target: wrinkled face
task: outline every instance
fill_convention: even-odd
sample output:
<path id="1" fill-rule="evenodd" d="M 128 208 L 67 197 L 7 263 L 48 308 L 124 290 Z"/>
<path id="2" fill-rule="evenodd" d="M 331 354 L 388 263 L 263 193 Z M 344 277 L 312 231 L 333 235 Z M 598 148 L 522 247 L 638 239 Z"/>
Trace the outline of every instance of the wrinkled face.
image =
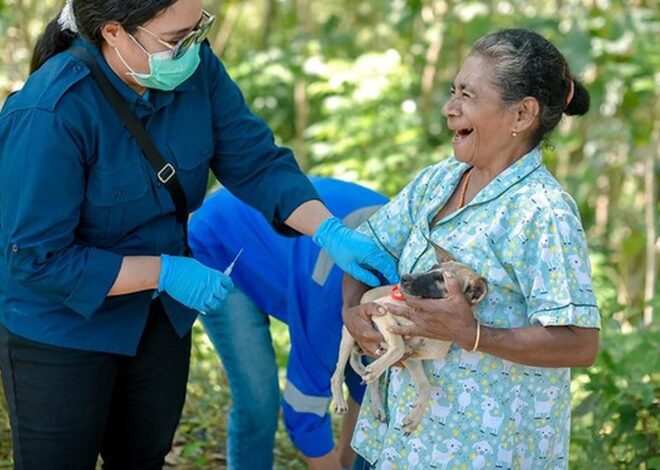
<path id="1" fill-rule="evenodd" d="M 442 111 L 447 120 L 448 127 L 455 134 L 452 141 L 455 158 L 465 163 L 481 165 L 486 164 L 498 156 L 510 153 L 511 148 L 517 144 L 512 138 L 511 130 L 516 118 L 516 112 L 502 102 L 501 95 L 491 82 L 493 69 L 489 61 L 476 53 L 468 57 L 453 82 L 450 99 L 444 106 Z"/>

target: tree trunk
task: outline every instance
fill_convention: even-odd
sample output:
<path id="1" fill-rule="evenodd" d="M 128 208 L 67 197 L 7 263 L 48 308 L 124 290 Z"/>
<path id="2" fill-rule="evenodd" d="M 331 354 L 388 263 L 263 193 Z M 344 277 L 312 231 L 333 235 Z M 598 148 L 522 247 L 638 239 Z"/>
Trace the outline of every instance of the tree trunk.
<path id="1" fill-rule="evenodd" d="M 313 22 L 311 16 L 311 7 L 310 0 L 296 0 L 295 5 L 296 5 L 297 17 L 298 29 L 299 33 L 307 35 L 313 31 Z"/>
<path id="2" fill-rule="evenodd" d="M 236 25 L 242 13 L 243 7 L 243 2 L 239 1 L 228 6 L 226 15 L 213 41 L 213 48 L 215 53 L 219 56 L 221 56 Z"/>
<path id="3" fill-rule="evenodd" d="M 277 14 L 277 0 L 265 0 L 266 6 L 265 4 L 262 25 L 262 34 L 260 44 L 261 51 L 267 49 L 270 45 L 270 38 L 272 30 Z"/>
<path id="4" fill-rule="evenodd" d="M 433 38 L 427 49 L 425 57 L 426 63 L 422 74 L 421 85 L 421 109 L 424 116 L 426 116 L 432 111 L 433 105 L 433 97 L 435 78 L 437 74 L 437 67 L 441 49 L 442 49 L 444 28 L 440 27 L 437 36 Z"/>
<path id="5" fill-rule="evenodd" d="M 308 125 L 309 111 L 307 92 L 307 84 L 305 79 L 302 77 L 295 81 L 294 90 L 295 116 L 295 133 L 294 152 L 299 165 L 305 172 L 308 168 L 308 160 L 307 151 L 304 133 Z"/>
<path id="6" fill-rule="evenodd" d="M 657 120 L 657 114 L 656 116 L 653 131 L 648 147 L 645 153 L 645 172 L 644 181 L 645 203 L 646 247 L 646 262 L 645 279 L 644 300 L 646 304 L 644 308 L 643 319 L 643 323 L 645 327 L 649 327 L 653 321 L 654 308 L 651 303 L 654 298 L 656 287 L 656 237 L 657 235 L 655 223 L 658 207 L 658 203 L 656 200 L 655 179 L 656 181 L 655 165 L 655 161 L 660 143 L 660 125 Z"/>

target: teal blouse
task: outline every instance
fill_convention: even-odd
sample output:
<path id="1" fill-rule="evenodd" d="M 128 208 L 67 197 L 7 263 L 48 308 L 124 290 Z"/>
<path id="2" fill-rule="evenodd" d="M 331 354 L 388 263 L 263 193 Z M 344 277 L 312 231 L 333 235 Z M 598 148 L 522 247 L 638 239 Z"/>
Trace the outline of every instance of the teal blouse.
<path id="1" fill-rule="evenodd" d="M 465 207 L 445 217 L 431 227 L 431 221 L 453 193 L 468 165 L 451 158 L 423 170 L 402 192 L 358 229 L 377 241 L 397 260 L 400 274 L 425 271 L 435 264 L 434 252 L 427 242 L 428 237 L 485 277 L 489 283 L 489 293 L 476 310 L 476 316 L 484 325 L 505 328 L 518 328 L 533 325 L 571 325 L 600 329 L 600 317 L 592 287 L 586 239 L 575 202 L 543 165 L 539 149 L 534 149 L 495 178 Z M 416 392 L 405 369 L 392 369 L 387 380 L 386 404 L 388 424 L 380 423 L 371 414 L 369 406 L 363 406 L 353 442 L 354 449 L 378 468 L 483 468 L 497 465 L 503 468 L 567 468 L 570 425 L 570 369 L 528 367 L 480 352 L 470 353 L 453 344 L 446 359 L 423 363 L 433 387 L 431 404 L 422 422 L 412 435 L 405 436 L 400 422 L 410 411 Z"/>

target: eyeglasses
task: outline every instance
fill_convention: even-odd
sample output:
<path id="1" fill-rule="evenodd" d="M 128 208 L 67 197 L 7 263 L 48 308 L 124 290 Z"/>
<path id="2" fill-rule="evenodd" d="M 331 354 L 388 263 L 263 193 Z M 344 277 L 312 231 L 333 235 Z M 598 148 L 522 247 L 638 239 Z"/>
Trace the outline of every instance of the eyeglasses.
<path id="1" fill-rule="evenodd" d="M 216 19 L 216 17 L 205 10 L 202 10 L 202 16 L 196 27 L 174 45 L 169 42 L 163 40 L 156 34 L 141 26 L 137 26 L 140 30 L 145 32 L 156 39 L 160 43 L 172 51 L 172 58 L 175 60 L 183 56 L 192 45 L 200 43 L 204 41 L 208 35 Z"/>

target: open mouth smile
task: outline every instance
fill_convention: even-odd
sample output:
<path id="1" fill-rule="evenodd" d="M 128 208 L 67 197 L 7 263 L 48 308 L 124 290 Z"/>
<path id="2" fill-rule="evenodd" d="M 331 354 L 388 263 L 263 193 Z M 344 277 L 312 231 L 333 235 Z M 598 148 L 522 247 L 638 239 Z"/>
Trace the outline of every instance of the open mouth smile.
<path id="1" fill-rule="evenodd" d="M 472 128 L 463 128 L 458 130 L 457 130 L 454 135 L 453 140 L 454 143 L 459 143 L 465 140 L 466 139 L 473 133 L 474 129 Z"/>

